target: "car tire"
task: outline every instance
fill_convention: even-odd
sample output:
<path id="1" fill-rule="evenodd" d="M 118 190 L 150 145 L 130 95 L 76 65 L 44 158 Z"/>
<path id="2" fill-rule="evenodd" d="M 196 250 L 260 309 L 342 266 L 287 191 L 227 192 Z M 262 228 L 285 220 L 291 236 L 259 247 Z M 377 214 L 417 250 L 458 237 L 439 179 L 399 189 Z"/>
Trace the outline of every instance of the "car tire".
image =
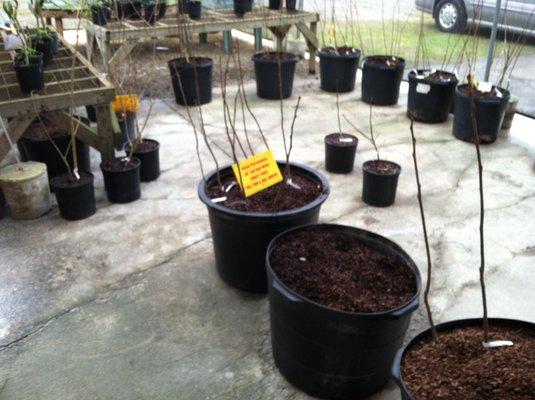
<path id="1" fill-rule="evenodd" d="M 467 19 L 466 9 L 462 0 L 440 0 L 437 4 L 435 10 L 435 21 L 436 25 L 441 31 L 448 32 L 461 32 L 466 29 Z"/>

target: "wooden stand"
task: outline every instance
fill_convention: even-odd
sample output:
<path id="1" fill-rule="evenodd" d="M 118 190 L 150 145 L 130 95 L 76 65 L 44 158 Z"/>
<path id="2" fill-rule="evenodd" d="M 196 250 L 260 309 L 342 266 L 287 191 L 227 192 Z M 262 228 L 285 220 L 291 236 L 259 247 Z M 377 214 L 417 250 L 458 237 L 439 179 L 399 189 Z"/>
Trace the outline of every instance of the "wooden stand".
<path id="1" fill-rule="evenodd" d="M 115 145 L 120 143 L 120 129 L 110 103 L 115 99 L 115 88 L 82 56 L 58 33 L 59 47 L 59 52 L 50 65 L 45 68 L 45 88 L 38 93 L 28 96 L 21 93 L 12 62 L 12 53 L 4 50 L 3 39 L 0 44 L 0 117 L 9 119 L 8 130 L 11 140 L 15 143 L 23 134 L 40 112 L 45 114 L 47 119 L 57 123 L 61 126 L 70 126 L 71 120 L 70 112 L 64 111 L 72 108 L 89 105 L 93 105 L 96 109 L 97 121 L 97 127 L 93 128 L 75 119 L 75 125 L 79 125 L 75 136 L 100 152 L 102 159 L 113 158 Z M 6 156 L 10 149 L 9 141 L 3 133 L 0 137 L 0 161 Z"/>

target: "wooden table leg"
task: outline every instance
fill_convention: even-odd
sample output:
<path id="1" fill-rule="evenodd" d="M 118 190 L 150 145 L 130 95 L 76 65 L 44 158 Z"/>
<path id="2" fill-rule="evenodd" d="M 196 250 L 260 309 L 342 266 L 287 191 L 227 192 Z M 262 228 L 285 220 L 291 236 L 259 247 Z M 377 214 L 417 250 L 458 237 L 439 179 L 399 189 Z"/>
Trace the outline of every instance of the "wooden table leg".
<path id="1" fill-rule="evenodd" d="M 11 149 L 8 139 L 6 135 L 9 134 L 9 138 L 15 147 L 17 142 L 24 133 L 35 118 L 35 114 L 31 113 L 25 115 L 13 118 L 7 125 L 8 132 L 2 132 L 0 135 L 0 162 L 4 159 Z"/>
<path id="2" fill-rule="evenodd" d="M 111 104 L 96 104 L 95 108 L 97 120 L 97 127 L 99 138 L 99 150 L 101 154 L 101 160 L 107 160 L 115 157 L 115 133 L 114 124 L 112 120 L 116 116 L 112 113 Z"/>
<path id="3" fill-rule="evenodd" d="M 318 45 L 312 42 L 314 41 L 311 40 L 307 40 L 308 47 L 309 51 L 309 73 L 311 74 L 315 74 L 316 72 L 316 59 L 318 47 Z M 317 22 L 312 22 L 310 25 L 310 30 L 316 41 L 317 43 Z"/>
<path id="4" fill-rule="evenodd" d="M 59 34 L 63 35 L 63 29 L 64 31 L 63 23 L 63 19 L 60 17 L 56 17 L 55 20 L 55 24 L 56 30 Z"/>

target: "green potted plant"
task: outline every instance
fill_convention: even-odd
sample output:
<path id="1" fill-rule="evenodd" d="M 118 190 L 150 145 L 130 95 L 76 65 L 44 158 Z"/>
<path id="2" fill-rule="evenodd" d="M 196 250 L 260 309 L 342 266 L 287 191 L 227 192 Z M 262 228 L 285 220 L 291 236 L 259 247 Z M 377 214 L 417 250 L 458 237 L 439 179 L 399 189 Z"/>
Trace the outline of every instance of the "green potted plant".
<path id="1" fill-rule="evenodd" d="M 30 46 L 43 54 L 43 62 L 44 66 L 48 65 L 53 59 L 58 47 L 57 40 L 57 34 L 49 29 L 47 27 L 42 15 L 43 6 L 44 0 L 30 0 L 29 7 L 36 20 L 36 30 L 29 36 L 30 42 Z"/>

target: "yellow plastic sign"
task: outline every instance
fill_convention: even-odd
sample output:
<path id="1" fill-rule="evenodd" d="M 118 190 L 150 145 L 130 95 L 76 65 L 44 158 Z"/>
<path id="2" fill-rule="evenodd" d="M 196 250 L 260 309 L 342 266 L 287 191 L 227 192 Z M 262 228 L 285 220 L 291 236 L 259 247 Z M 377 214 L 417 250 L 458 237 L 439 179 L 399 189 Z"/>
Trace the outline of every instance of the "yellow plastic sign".
<path id="1" fill-rule="evenodd" d="M 232 167 L 237 180 L 240 185 L 244 190 L 245 196 L 249 197 L 278 183 L 282 181 L 283 177 L 271 150 L 269 150 L 251 157 L 239 163 L 239 169 L 238 164 L 234 164 Z"/>

